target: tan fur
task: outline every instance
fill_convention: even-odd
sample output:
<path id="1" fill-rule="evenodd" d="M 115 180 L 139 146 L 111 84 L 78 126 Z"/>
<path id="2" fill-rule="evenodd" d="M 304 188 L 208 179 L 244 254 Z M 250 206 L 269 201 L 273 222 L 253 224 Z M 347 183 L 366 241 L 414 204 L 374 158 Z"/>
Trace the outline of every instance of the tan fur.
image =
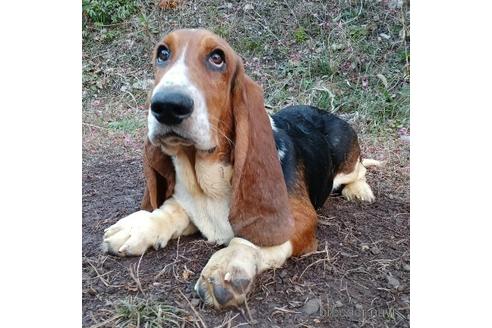
<path id="1" fill-rule="evenodd" d="M 380 161 L 372 159 L 362 159 L 362 165 L 367 168 L 370 167 L 381 167 L 385 165 L 385 161 Z"/>
<path id="2" fill-rule="evenodd" d="M 333 184 L 333 189 L 335 189 L 341 185 L 345 185 L 342 191 L 342 195 L 348 200 L 352 200 L 357 199 L 363 201 L 372 202 L 376 199 L 369 185 L 367 184 L 365 175 L 367 170 L 363 163 L 364 162 L 376 165 L 376 160 L 366 159 L 361 162 L 358 158 L 352 171 L 348 173 L 340 173 L 335 176 Z"/>
<path id="3" fill-rule="evenodd" d="M 231 165 L 219 162 L 209 161 L 205 158 L 203 158 L 182 152 L 178 152 L 173 158 L 176 170 L 176 184 L 173 196 L 179 204 L 183 207 L 193 223 L 208 240 L 221 244 L 226 244 L 234 237 L 234 233 L 228 219 L 231 199 L 231 183 L 232 169 Z"/>
<path id="4" fill-rule="evenodd" d="M 295 227 L 291 241 L 293 248 L 293 255 L 297 256 L 316 250 L 317 246 L 316 232 L 317 218 L 317 214 L 309 198 L 309 195 L 306 186 L 306 182 L 304 176 L 304 168 L 301 164 L 298 168 L 296 182 L 289 194 L 289 203 L 294 217 Z"/>
<path id="5" fill-rule="evenodd" d="M 255 278 L 258 274 L 266 270 L 274 268 L 279 268 L 292 254 L 292 243 L 289 241 L 277 246 L 265 247 L 259 247 L 244 239 L 236 237 L 232 239 L 228 247 L 220 250 L 212 256 L 203 270 L 200 277 L 195 286 L 195 290 L 206 298 L 206 302 L 213 305 L 217 308 L 221 308 L 227 306 L 236 306 L 244 302 Z"/>
<path id="6" fill-rule="evenodd" d="M 156 249 L 164 247 L 170 239 L 176 238 L 184 233 L 192 233 L 194 229 L 187 214 L 174 198 L 170 198 L 158 209 L 151 212 L 143 210 L 134 213 L 120 220 L 115 224 L 105 230 L 103 245 L 103 250 L 107 252 L 121 256 L 134 256 L 143 254 L 150 246 Z"/>

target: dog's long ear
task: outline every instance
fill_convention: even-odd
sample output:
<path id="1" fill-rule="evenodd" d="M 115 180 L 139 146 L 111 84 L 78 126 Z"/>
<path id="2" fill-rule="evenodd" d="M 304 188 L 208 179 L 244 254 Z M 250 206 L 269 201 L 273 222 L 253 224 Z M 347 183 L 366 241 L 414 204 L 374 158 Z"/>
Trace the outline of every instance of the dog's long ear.
<path id="1" fill-rule="evenodd" d="M 163 152 L 159 147 L 152 145 L 150 141 L 147 138 L 144 145 L 144 172 L 146 183 L 144 195 L 141 204 L 141 208 L 144 210 L 151 211 L 158 208 L 163 204 L 165 200 L 172 196 L 175 183 L 175 173 L 173 164 L 171 158 Z"/>
<path id="2" fill-rule="evenodd" d="M 235 144 L 233 154 L 233 161 L 234 171 L 232 181 L 232 201 L 229 219 L 236 236 L 244 238 L 259 246 L 270 246 L 280 244 L 290 239 L 294 230 L 294 222 L 289 205 L 287 190 L 276 148 L 269 118 L 264 107 L 263 90 L 245 74 L 242 62 L 239 57 L 235 75 L 231 89 L 232 95 L 232 111 L 234 119 Z"/>

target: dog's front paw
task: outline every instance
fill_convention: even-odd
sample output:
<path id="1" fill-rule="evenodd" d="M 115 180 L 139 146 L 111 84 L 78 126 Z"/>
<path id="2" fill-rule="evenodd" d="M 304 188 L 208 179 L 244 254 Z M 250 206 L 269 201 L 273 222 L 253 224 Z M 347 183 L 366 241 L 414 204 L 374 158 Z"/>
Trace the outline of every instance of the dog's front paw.
<path id="1" fill-rule="evenodd" d="M 258 270 L 257 265 L 260 254 L 257 248 L 253 245 L 250 246 L 237 241 L 235 237 L 226 248 L 220 250 L 213 255 L 203 270 L 200 277 L 195 286 L 195 290 L 202 300 L 206 303 L 214 306 L 219 309 L 231 306 L 238 306 L 244 302 L 247 294 L 250 290 Z"/>
<path id="2" fill-rule="evenodd" d="M 151 245 L 157 249 L 164 246 L 168 240 L 159 240 L 158 229 L 158 225 L 152 218 L 152 213 L 145 211 L 138 211 L 120 220 L 115 224 L 105 230 L 104 238 L 102 247 L 104 252 L 120 256 L 134 256 L 143 254 Z"/>

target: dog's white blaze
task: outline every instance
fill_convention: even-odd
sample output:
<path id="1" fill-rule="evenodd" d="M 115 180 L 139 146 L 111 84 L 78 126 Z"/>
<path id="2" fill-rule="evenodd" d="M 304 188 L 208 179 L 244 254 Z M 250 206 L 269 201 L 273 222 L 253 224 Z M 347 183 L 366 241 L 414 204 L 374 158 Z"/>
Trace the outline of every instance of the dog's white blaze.
<path id="1" fill-rule="evenodd" d="M 161 124 L 154 117 L 149 108 L 148 121 L 148 135 L 150 140 L 153 141 L 160 135 L 164 134 L 172 130 L 184 136 L 189 138 L 195 142 L 195 148 L 202 150 L 207 150 L 215 146 L 211 133 L 210 123 L 208 117 L 208 113 L 205 99 L 202 93 L 190 80 L 188 74 L 188 68 L 185 62 L 187 48 L 187 44 L 177 61 L 173 65 L 163 76 L 152 92 L 152 97 L 156 93 L 166 88 L 170 87 L 179 89 L 192 98 L 194 103 L 194 109 L 192 115 L 177 126 L 171 128 Z"/>

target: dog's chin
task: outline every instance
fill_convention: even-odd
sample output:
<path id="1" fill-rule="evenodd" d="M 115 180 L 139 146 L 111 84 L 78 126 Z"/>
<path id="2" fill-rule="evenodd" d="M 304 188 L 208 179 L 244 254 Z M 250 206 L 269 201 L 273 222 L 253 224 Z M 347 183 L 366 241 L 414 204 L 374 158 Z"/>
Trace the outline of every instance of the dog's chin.
<path id="1" fill-rule="evenodd" d="M 157 135 L 149 135 L 149 139 L 153 145 L 161 147 L 166 153 L 170 154 L 174 154 L 179 148 L 186 147 L 193 147 L 200 152 L 211 153 L 215 152 L 216 146 L 214 145 L 202 145 L 201 143 L 195 142 L 192 138 L 184 136 L 181 134 L 171 131 L 163 134 Z"/>
<path id="2" fill-rule="evenodd" d="M 184 147 L 190 146 L 194 146 L 195 142 L 190 138 L 184 136 L 173 131 L 171 131 L 164 134 L 160 135 L 154 137 L 154 143 L 166 147 L 171 147 L 186 146 Z"/>

